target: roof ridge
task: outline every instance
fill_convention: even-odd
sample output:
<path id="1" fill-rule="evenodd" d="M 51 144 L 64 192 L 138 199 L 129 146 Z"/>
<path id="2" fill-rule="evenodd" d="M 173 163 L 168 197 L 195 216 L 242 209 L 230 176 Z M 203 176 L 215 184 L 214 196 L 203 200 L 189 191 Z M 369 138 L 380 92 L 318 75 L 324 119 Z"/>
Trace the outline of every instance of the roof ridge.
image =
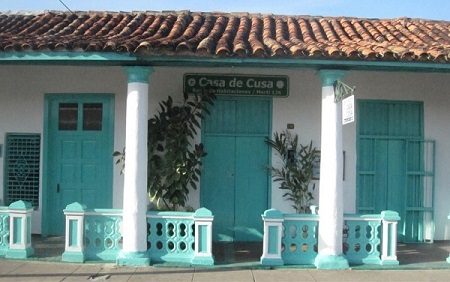
<path id="1" fill-rule="evenodd" d="M 254 17 L 262 18 L 266 17 L 297 18 L 307 19 L 346 20 L 357 20 L 380 21 L 390 21 L 394 22 L 401 21 L 419 22 L 423 21 L 428 22 L 437 22 L 442 23 L 447 21 L 450 25 L 450 21 L 421 18 L 415 18 L 404 16 L 389 18 L 362 17 L 350 16 L 339 16 L 317 15 L 278 14 L 251 12 L 234 12 L 212 11 L 205 12 L 201 11 L 181 10 L 162 10 L 158 11 L 152 10 L 138 11 L 140 10 L 126 11 L 91 10 L 75 10 L 71 11 L 61 10 L 20 10 L 16 11 L 10 10 L 5 11 L 0 11 L 0 15 L 18 15 L 35 16 L 49 13 L 58 14 L 92 15 L 95 14 L 110 14 L 114 15 L 121 14 L 137 14 L 142 13 L 148 15 L 154 14 L 155 15 L 167 15 L 172 14 L 179 15 L 184 13 L 191 15 L 201 15 L 205 16 L 209 15 L 216 16 Z"/>

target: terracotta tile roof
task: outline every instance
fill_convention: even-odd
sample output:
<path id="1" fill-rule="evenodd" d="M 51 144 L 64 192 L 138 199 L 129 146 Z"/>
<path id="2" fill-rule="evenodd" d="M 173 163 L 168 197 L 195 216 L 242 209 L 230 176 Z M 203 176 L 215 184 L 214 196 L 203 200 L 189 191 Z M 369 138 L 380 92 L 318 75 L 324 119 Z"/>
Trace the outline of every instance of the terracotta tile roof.
<path id="1" fill-rule="evenodd" d="M 372 19 L 332 17 L 289 16 L 240 13 L 206 13 L 182 11 L 178 12 L 79 12 L 75 13 L 63 12 L 45 12 L 32 14 L 20 13 L 0 13 L 0 51 L 37 51 L 124 52 L 140 55 L 160 55 L 183 56 L 268 58 L 327 59 L 397 61 L 412 61 L 446 63 L 450 62 L 450 22 L 407 18 L 387 19 Z"/>

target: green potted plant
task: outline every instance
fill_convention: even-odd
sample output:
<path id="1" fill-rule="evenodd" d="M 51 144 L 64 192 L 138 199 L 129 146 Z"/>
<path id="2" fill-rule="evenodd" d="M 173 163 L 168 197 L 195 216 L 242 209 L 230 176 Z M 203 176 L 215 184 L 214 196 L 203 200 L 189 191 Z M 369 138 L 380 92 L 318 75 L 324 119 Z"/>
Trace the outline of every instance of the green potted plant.
<path id="1" fill-rule="evenodd" d="M 210 114 L 209 107 L 213 106 L 216 96 L 206 90 L 201 94 L 189 95 L 185 93 L 181 104 L 176 105 L 170 95 L 167 100 L 160 103 L 160 111 L 148 121 L 148 169 L 147 173 L 148 193 L 151 201 L 156 205 L 157 209 L 175 211 L 185 207 L 190 189 L 196 189 L 201 173 L 202 158 L 207 155 L 202 143 L 194 143 L 197 131 L 201 129 L 200 120 Z M 125 163 L 125 152 L 114 152 L 114 156 L 119 157 L 116 163 Z"/>
<path id="2" fill-rule="evenodd" d="M 307 145 L 303 145 L 298 142 L 298 134 L 293 135 L 288 131 L 284 131 L 280 133 L 275 132 L 273 140 L 267 137 L 266 143 L 274 149 L 281 162 L 278 166 L 270 166 L 272 177 L 275 182 L 280 182 L 280 189 L 288 191 L 282 196 L 293 203 L 292 207 L 299 213 L 307 213 L 310 211 L 309 207 L 310 203 L 314 198 L 311 190 L 314 190 L 315 184 L 310 188 L 310 183 L 313 177 L 313 167 L 319 152 L 316 148 L 312 146 L 312 141 Z"/>

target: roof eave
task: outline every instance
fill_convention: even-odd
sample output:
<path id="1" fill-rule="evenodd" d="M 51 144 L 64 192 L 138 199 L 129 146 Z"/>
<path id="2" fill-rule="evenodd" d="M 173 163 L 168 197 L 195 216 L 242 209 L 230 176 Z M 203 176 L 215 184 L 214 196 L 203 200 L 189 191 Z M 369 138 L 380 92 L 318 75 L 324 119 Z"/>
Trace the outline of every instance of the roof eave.
<path id="1" fill-rule="evenodd" d="M 103 52 L 38 52 L 31 51 L 27 52 L 0 52 L 0 64 L 63 64 L 72 65 L 89 64 L 112 65 L 119 65 L 132 63 L 137 61 L 137 58 L 127 53 Z"/>
<path id="2" fill-rule="evenodd" d="M 284 68 L 329 69 L 360 70 L 383 71 L 435 72 L 450 72 L 450 62 L 441 63 L 410 61 L 394 61 L 352 60 L 327 59 L 279 58 L 260 58 L 238 57 L 188 56 L 149 55 L 143 56 L 126 53 L 108 52 L 29 52 L 0 52 L 0 64 L 9 65 L 87 65 L 110 66 L 130 66 L 137 65 L 141 66 L 206 67 L 240 67 L 247 68 L 251 67 Z"/>

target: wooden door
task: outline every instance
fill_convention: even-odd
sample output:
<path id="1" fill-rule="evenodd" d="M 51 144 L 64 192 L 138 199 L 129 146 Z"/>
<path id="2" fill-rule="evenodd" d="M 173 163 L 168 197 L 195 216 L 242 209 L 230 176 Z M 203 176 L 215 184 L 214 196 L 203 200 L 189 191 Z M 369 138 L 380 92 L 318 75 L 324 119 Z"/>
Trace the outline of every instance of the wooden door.
<path id="1" fill-rule="evenodd" d="M 264 139 L 270 135 L 271 106 L 271 99 L 227 99 L 223 98 L 216 101 L 211 115 L 204 121 L 203 139 L 208 156 L 204 159 L 204 169 L 201 182 L 201 199 L 202 205 L 211 210 L 214 215 L 213 237 L 215 241 L 262 241 L 263 224 L 260 215 L 268 208 L 269 174 L 267 167 L 270 157 L 269 146 L 264 143 Z"/>

